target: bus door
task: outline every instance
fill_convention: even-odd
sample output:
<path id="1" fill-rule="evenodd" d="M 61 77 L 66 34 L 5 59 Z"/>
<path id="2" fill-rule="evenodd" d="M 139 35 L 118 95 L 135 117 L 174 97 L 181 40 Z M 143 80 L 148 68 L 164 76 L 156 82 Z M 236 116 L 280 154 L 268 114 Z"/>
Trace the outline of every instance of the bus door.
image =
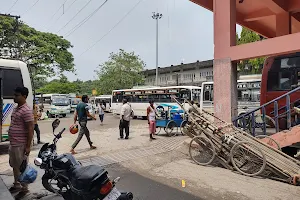
<path id="1" fill-rule="evenodd" d="M 214 92 L 213 88 L 213 84 L 207 84 L 202 88 L 203 92 L 203 95 L 202 99 L 203 99 L 202 103 L 203 105 L 203 109 L 207 110 L 212 112 L 214 107 L 213 102 L 213 92 Z"/>

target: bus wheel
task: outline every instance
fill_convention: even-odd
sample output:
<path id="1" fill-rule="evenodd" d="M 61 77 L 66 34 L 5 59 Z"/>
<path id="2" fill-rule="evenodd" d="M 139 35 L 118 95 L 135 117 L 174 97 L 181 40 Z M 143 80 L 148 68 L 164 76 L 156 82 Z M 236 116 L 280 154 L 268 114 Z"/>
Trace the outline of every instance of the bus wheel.
<path id="1" fill-rule="evenodd" d="M 133 116 L 133 119 L 137 119 L 137 116 Z"/>
<path id="2" fill-rule="evenodd" d="M 66 114 L 62 114 L 63 117 L 66 117 Z"/>
<path id="3" fill-rule="evenodd" d="M 143 116 L 142 119 L 145 120 L 148 118 L 145 116 Z"/>

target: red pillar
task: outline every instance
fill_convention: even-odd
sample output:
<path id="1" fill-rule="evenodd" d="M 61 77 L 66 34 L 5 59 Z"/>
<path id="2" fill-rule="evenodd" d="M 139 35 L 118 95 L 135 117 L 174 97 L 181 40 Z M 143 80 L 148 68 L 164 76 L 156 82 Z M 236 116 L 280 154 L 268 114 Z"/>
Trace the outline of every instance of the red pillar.
<path id="1" fill-rule="evenodd" d="M 237 77 L 236 64 L 231 62 L 231 60 L 226 54 L 231 46 L 236 46 L 236 0 L 214 0 L 214 64 L 213 68 L 214 72 L 214 105 L 215 115 L 225 121 L 230 122 L 236 116 L 237 112 L 236 107 L 237 109 Z"/>
<path id="2" fill-rule="evenodd" d="M 285 12 L 276 15 L 276 37 L 290 34 L 291 32 L 291 18 L 290 13 L 286 12 Z"/>

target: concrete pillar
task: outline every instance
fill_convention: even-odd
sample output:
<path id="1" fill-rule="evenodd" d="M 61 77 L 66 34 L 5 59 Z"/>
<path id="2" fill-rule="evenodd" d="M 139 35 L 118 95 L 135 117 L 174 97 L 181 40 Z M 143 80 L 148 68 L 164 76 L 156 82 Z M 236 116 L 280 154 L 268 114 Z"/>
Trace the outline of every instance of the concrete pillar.
<path id="1" fill-rule="evenodd" d="M 290 34 L 291 32 L 291 18 L 290 13 L 286 12 L 285 12 L 276 15 L 276 37 Z"/>
<path id="2" fill-rule="evenodd" d="M 214 78 L 213 76 L 214 82 L 214 112 L 216 116 L 227 122 L 231 122 L 237 115 L 237 109 L 236 111 L 237 105 L 237 67 L 236 63 L 231 62 L 230 58 L 223 59 L 215 59 L 214 62 Z"/>
<path id="3" fill-rule="evenodd" d="M 231 46 L 235 46 L 236 44 L 236 1 L 234 0 L 214 0 L 214 58 L 226 58 L 223 56 Z"/>
<path id="4" fill-rule="evenodd" d="M 226 54 L 231 47 L 236 45 L 236 0 L 214 0 L 214 62 L 213 67 L 214 77 L 213 75 L 214 83 L 214 112 L 216 116 L 227 122 L 231 122 L 233 118 L 237 115 L 237 111 L 231 108 L 237 108 L 237 75 L 236 64 L 232 64 L 231 60 Z"/>

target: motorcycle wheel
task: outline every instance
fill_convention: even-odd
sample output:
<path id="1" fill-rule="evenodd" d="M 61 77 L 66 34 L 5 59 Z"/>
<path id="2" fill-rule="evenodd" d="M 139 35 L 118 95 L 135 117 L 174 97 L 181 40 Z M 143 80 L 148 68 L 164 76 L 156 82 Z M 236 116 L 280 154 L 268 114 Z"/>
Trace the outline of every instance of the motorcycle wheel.
<path id="1" fill-rule="evenodd" d="M 42 179 L 42 184 L 46 190 L 47 190 L 51 192 L 56 194 L 60 194 L 60 191 L 57 189 L 53 188 L 49 181 L 52 180 L 52 179 L 45 176 L 43 176 Z"/>

